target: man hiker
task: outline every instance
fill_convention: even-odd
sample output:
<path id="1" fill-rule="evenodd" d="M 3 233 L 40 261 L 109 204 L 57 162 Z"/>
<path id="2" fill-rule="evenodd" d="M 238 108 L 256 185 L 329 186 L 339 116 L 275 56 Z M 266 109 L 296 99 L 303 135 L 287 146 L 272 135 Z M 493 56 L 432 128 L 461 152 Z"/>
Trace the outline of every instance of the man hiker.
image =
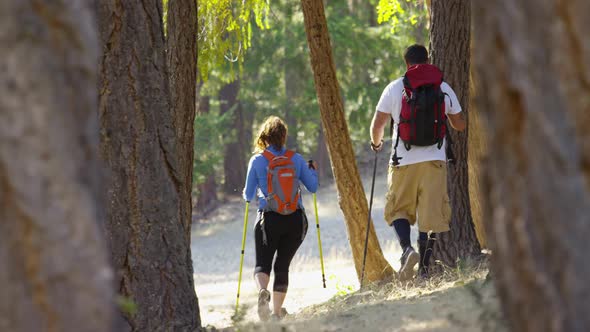
<path id="1" fill-rule="evenodd" d="M 392 134 L 393 146 L 388 175 L 388 191 L 386 196 L 385 219 L 396 231 L 402 248 L 400 281 L 412 279 L 415 265 L 419 262 L 418 277 L 427 278 L 429 263 L 437 233 L 449 231 L 450 215 L 450 207 L 447 192 L 447 178 L 446 159 L 451 156 L 446 152 L 448 131 L 447 122 L 456 130 L 463 131 L 466 125 L 459 102 L 452 88 L 442 80 L 442 72 L 435 66 L 428 63 L 428 51 L 423 45 L 412 45 L 407 48 L 404 54 L 407 70 L 404 76 L 392 82 L 384 89 L 377 106 L 371 125 L 371 147 L 376 153 L 382 149 L 384 129 L 388 123 L 394 124 Z M 418 223 L 419 235 L 418 244 L 419 254 L 412 248 L 410 237 L 410 226 Z"/>

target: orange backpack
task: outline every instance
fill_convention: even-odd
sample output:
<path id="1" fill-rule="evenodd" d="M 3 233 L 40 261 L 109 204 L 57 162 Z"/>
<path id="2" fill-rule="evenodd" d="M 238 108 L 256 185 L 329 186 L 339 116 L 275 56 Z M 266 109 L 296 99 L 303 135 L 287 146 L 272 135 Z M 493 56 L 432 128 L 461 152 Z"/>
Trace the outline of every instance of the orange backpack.
<path id="1" fill-rule="evenodd" d="M 296 211 L 300 195 L 299 181 L 296 174 L 296 169 L 291 157 L 295 155 L 294 151 L 289 150 L 282 156 L 276 156 L 268 150 L 264 150 L 263 155 L 269 162 L 267 176 L 268 195 L 266 198 L 267 204 L 266 209 L 284 215 L 288 215 Z"/>

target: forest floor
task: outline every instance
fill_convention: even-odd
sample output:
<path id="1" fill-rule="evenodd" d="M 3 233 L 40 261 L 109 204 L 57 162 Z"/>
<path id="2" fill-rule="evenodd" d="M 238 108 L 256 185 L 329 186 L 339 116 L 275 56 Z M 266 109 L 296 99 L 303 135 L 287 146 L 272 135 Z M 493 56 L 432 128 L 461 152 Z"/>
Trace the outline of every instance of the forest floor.
<path id="1" fill-rule="evenodd" d="M 321 188 L 317 194 L 327 288 L 322 288 L 321 271 L 315 227 L 310 227 L 306 238 L 291 264 L 289 290 L 284 305 L 290 315 L 280 323 L 259 324 L 256 309 L 257 291 L 253 280 L 254 254 L 253 224 L 256 214 L 256 207 L 251 205 L 240 298 L 240 307 L 244 309 L 241 317 L 233 317 L 236 297 L 244 210 L 244 202 L 238 199 L 232 200 L 193 227 L 192 241 L 195 287 L 199 300 L 202 324 L 212 330 L 241 331 L 482 331 L 504 331 L 496 296 L 485 266 L 474 267 L 467 270 L 453 270 L 425 284 L 407 284 L 393 283 L 373 289 L 358 291 L 359 286 L 350 251 L 343 217 L 339 208 L 335 185 L 331 184 Z M 399 270 L 400 249 L 393 230 L 383 220 L 387 161 L 382 153 L 379 163 L 372 216 L 383 253 L 394 269 Z M 310 224 L 316 222 L 310 193 L 305 193 L 304 203 Z M 370 180 L 365 162 L 360 165 L 366 192 L 370 191 Z M 413 228 L 413 243 L 418 236 Z"/>

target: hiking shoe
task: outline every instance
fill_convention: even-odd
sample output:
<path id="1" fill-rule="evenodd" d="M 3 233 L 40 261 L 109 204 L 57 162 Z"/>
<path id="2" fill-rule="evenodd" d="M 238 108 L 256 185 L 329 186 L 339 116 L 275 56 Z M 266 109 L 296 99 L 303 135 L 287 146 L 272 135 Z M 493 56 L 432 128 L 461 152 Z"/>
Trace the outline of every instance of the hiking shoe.
<path id="1" fill-rule="evenodd" d="M 278 315 L 273 313 L 270 317 L 271 321 L 279 321 L 283 319 L 288 313 L 284 307 L 283 307 Z"/>
<path id="2" fill-rule="evenodd" d="M 416 276 L 417 279 L 420 280 L 425 281 L 429 279 L 430 277 L 429 273 L 427 268 L 423 267 L 420 267 Z"/>
<path id="3" fill-rule="evenodd" d="M 401 267 L 399 271 L 399 277 L 400 281 L 407 281 L 412 279 L 414 270 L 414 266 L 419 262 L 420 258 L 419 254 L 415 252 L 415 250 L 409 245 L 404 251 L 401 257 Z"/>
<path id="4" fill-rule="evenodd" d="M 269 319 L 271 312 L 270 307 L 269 309 L 269 304 L 271 296 L 270 292 L 266 289 L 262 289 L 259 291 L 258 302 L 258 315 L 260 320 L 262 321 L 266 321 Z"/>

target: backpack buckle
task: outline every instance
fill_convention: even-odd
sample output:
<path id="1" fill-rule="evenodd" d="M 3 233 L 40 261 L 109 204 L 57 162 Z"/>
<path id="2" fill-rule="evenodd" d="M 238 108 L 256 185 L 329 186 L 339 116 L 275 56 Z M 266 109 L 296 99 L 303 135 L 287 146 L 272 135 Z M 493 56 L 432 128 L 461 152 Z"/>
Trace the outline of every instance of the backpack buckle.
<path id="1" fill-rule="evenodd" d="M 392 156 L 391 161 L 392 166 L 396 166 L 400 165 L 400 161 L 402 158 L 403 157 L 398 157 L 397 152 Z"/>

